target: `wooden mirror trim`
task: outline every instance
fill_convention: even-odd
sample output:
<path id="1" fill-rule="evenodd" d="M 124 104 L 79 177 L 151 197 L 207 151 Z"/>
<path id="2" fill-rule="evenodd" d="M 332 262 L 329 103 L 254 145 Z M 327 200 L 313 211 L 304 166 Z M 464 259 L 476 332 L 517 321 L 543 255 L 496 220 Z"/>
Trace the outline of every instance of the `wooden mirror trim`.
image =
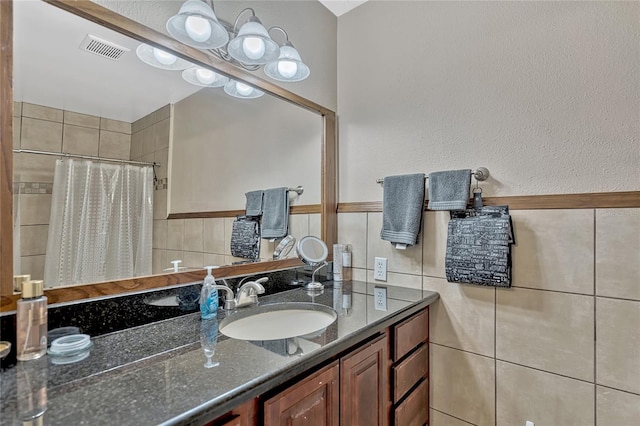
<path id="1" fill-rule="evenodd" d="M 182 44 L 160 33 L 95 3 L 85 0 L 41 0 L 59 8 L 140 41 L 163 49 L 191 62 L 207 67 L 235 79 L 241 80 L 273 96 L 321 115 L 323 125 L 321 155 L 321 197 L 319 209 L 321 213 L 321 237 L 330 249 L 337 240 L 337 198 L 336 177 L 337 129 L 335 112 L 235 66 L 196 49 Z M 13 154 L 13 89 L 13 0 L 0 0 L 0 235 L 0 312 L 15 310 L 15 302 L 20 298 L 20 294 L 13 294 L 13 224 L 12 212 Z M 204 270 L 181 273 L 132 278 L 117 281 L 57 288 L 44 291 L 51 303 L 68 302 L 91 298 L 165 287 L 204 279 Z M 297 258 L 220 267 L 215 276 L 222 278 L 286 269 L 303 265 Z M 217 217 L 220 212 L 193 213 L 199 217 Z M 319 211 L 314 205 L 309 211 Z"/>

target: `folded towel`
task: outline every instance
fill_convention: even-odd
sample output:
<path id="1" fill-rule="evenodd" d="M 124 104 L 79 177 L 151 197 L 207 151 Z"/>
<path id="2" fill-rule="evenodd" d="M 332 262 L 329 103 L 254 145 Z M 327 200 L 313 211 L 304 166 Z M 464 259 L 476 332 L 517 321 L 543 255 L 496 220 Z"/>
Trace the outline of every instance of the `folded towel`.
<path id="1" fill-rule="evenodd" d="M 383 197 L 383 221 L 381 233 L 381 238 L 394 244 L 399 245 L 403 244 L 410 245 L 415 245 L 420 231 L 424 205 L 425 187 L 424 182 L 425 174 L 412 174 L 410 175 L 390 176 L 384 178 Z"/>
<path id="2" fill-rule="evenodd" d="M 471 180 L 471 170 L 466 169 L 464 170 L 459 170 L 435 172 L 429 174 L 429 197 L 428 208 L 431 210 L 464 210 L 468 202 Z"/>
<path id="3" fill-rule="evenodd" d="M 256 190 L 245 193 L 246 199 L 246 210 L 245 214 L 248 216 L 258 216 L 262 215 L 263 211 L 263 190 Z"/>
<path id="4" fill-rule="evenodd" d="M 279 188 L 269 189 L 264 191 L 263 204 L 262 229 L 261 237 L 265 239 L 282 238 L 288 234 L 289 204 L 288 190 L 284 187 Z"/>

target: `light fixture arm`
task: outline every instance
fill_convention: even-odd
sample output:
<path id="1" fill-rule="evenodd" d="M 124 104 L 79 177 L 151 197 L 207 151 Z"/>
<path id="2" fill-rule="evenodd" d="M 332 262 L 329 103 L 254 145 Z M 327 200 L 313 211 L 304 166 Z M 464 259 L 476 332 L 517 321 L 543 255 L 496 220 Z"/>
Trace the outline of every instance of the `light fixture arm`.
<path id="1" fill-rule="evenodd" d="M 239 12 L 235 20 L 232 32 L 235 34 L 239 33 L 238 32 L 238 27 L 237 27 L 241 16 L 245 11 L 249 11 L 253 14 L 252 15 L 248 20 L 252 18 L 258 19 L 257 18 L 255 12 L 253 8 L 248 7 Z"/>
<path id="2" fill-rule="evenodd" d="M 268 29 L 268 33 L 270 34 L 272 30 L 279 30 L 285 37 L 285 43 L 283 43 L 283 45 L 289 43 L 290 43 L 289 40 L 288 33 L 282 28 L 278 26 L 274 26 Z"/>

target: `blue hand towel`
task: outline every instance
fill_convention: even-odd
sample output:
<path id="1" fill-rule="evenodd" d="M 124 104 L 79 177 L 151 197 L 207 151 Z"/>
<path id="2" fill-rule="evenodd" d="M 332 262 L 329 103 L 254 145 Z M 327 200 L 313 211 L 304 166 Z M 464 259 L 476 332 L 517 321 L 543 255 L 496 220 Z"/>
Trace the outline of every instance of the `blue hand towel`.
<path id="1" fill-rule="evenodd" d="M 246 209 L 245 216 L 258 216 L 262 215 L 263 211 L 263 190 L 258 190 L 245 193 L 246 199 Z"/>
<path id="2" fill-rule="evenodd" d="M 458 170 L 435 172 L 429 174 L 429 197 L 428 208 L 431 210 L 464 210 L 468 204 L 471 179 L 471 169 Z"/>
<path id="3" fill-rule="evenodd" d="M 383 220 L 381 234 L 381 238 L 394 244 L 415 245 L 420 231 L 424 207 L 425 185 L 425 174 L 411 174 L 385 177 L 383 183 Z"/>
<path id="4" fill-rule="evenodd" d="M 289 204 L 288 190 L 284 187 L 279 188 L 264 190 L 263 205 L 262 228 L 261 237 L 265 239 L 282 238 L 288 234 Z"/>

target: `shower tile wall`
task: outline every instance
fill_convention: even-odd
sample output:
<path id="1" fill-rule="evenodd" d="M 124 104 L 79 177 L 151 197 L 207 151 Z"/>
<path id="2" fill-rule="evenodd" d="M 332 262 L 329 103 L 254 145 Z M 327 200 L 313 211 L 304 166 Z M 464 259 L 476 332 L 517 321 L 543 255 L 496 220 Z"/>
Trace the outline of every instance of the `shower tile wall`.
<path id="1" fill-rule="evenodd" d="M 381 213 L 346 213 L 338 215 L 338 241 L 353 245 L 354 278 L 373 282 L 372 269 L 374 256 L 388 257 L 388 281 L 381 285 L 423 288 L 439 292 L 441 299 L 430 307 L 431 407 L 431 425 L 436 426 L 460 424 L 507 426 L 533 421 L 537 424 L 565 425 L 624 426 L 636 424 L 640 414 L 640 212 L 636 209 L 521 210 L 512 212 L 517 242 L 513 250 L 513 288 L 498 289 L 446 282 L 444 270 L 448 212 L 425 212 L 419 245 L 405 251 L 398 251 L 380 239 Z"/>
<path id="2" fill-rule="evenodd" d="M 131 124 L 90 115 L 26 103 L 14 102 L 13 133 L 13 149 L 27 149 L 97 156 L 122 159 L 129 159 L 131 140 Z M 21 274 L 30 273 L 33 279 L 42 279 L 44 268 L 51 200 L 52 186 L 56 157 L 42 155 L 21 153 L 14 155 L 14 216 L 18 214 L 19 208 L 20 232 L 19 268 Z"/>

